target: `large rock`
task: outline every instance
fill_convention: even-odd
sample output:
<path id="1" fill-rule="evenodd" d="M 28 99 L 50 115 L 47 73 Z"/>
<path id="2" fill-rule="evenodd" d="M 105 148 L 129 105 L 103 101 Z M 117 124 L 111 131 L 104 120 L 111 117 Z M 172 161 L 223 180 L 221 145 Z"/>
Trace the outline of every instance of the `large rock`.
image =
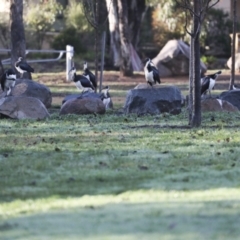
<path id="1" fill-rule="evenodd" d="M 146 114 L 159 114 L 165 112 L 173 114 L 179 114 L 181 111 L 181 103 L 182 99 L 180 90 L 177 87 L 171 86 L 169 87 L 154 88 L 146 89 L 133 89 L 129 91 L 127 95 L 125 104 L 124 109 L 125 114 L 134 113 L 139 115 Z"/>
<path id="2" fill-rule="evenodd" d="M 229 102 L 240 110 L 240 90 L 229 90 L 231 91 L 226 91 L 221 93 L 219 97 L 221 99 Z"/>
<path id="3" fill-rule="evenodd" d="M 36 82 L 32 80 L 24 79 L 18 79 L 16 80 L 16 84 L 15 86 L 11 92 L 10 96 L 16 96 L 14 97 L 20 96 L 33 97 L 38 99 L 44 104 L 46 108 L 50 108 L 51 107 L 52 99 L 52 95 L 50 90 L 49 89 L 49 88 L 42 84 Z"/>
<path id="4" fill-rule="evenodd" d="M 201 108 L 203 112 L 220 112 L 225 111 L 230 112 L 234 112 L 238 111 L 238 108 L 234 106 L 230 103 L 224 100 L 213 98 L 207 98 L 201 102 Z"/>
<path id="5" fill-rule="evenodd" d="M 235 56 L 235 70 L 239 71 L 240 73 L 240 53 L 236 53 Z M 227 62 L 227 66 L 229 67 L 230 70 L 232 67 L 232 57 L 230 57 Z"/>
<path id="6" fill-rule="evenodd" d="M 97 98 L 84 98 L 82 99 L 71 99 L 65 102 L 62 106 L 60 110 L 60 115 L 73 114 L 80 114 L 78 115 L 85 114 L 104 114 L 105 112 L 105 107 L 102 101 L 103 100 L 101 100 Z"/>
<path id="7" fill-rule="evenodd" d="M 11 96 L 4 98 L 0 99 L 0 114 L 14 119 L 44 119 L 50 117 L 49 113 L 44 105 L 39 99 L 31 97 L 24 97 L 26 96 L 16 97 Z"/>
<path id="8" fill-rule="evenodd" d="M 90 98 L 94 98 L 101 99 L 101 95 L 97 93 L 91 92 L 84 92 L 86 93 L 78 94 L 74 94 L 68 95 L 63 99 L 62 104 L 63 104 L 67 101 L 73 99 L 77 99 Z"/>
<path id="9" fill-rule="evenodd" d="M 180 40 L 171 40 L 167 42 L 167 43 L 162 49 L 158 55 L 152 60 L 155 65 L 157 66 L 161 77 L 177 76 L 184 75 L 188 75 L 189 73 L 189 65 L 190 47 Z M 202 73 L 206 72 L 207 68 L 203 62 L 201 62 L 201 69 Z"/>

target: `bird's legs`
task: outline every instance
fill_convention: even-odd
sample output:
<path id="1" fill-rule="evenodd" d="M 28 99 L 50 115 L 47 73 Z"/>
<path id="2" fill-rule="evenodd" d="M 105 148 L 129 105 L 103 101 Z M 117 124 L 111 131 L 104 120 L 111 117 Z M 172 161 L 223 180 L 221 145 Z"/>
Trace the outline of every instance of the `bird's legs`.
<path id="1" fill-rule="evenodd" d="M 9 87 L 9 88 L 6 95 L 7 97 L 9 95 L 11 91 L 11 87 Z"/>

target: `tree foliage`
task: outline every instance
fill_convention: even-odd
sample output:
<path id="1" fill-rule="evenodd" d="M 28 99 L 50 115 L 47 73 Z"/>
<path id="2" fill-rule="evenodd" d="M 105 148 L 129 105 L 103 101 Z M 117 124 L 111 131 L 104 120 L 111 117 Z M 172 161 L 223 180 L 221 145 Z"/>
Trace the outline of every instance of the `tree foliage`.
<path id="1" fill-rule="evenodd" d="M 66 21 L 66 26 L 75 28 L 78 32 L 91 31 L 91 28 L 90 28 L 87 20 L 84 14 L 82 3 L 75 0 L 70 0 L 69 3 L 69 4 L 64 13 L 64 14 Z"/>
<path id="2" fill-rule="evenodd" d="M 30 29 L 34 34 L 36 38 L 37 47 L 40 49 L 42 46 L 46 32 L 52 30 L 54 24 L 58 15 L 62 13 L 63 9 L 61 4 L 60 4 L 55 0 L 51 0 L 47 1 L 41 0 L 39 4 L 36 4 L 30 3 L 28 7 L 28 10 L 24 18 L 25 22 Z"/>

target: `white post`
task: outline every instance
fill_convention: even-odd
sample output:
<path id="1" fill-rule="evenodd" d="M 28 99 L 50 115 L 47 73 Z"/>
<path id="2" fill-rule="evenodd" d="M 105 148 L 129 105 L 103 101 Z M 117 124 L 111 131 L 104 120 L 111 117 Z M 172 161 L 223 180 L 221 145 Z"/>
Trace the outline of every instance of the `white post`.
<path id="1" fill-rule="evenodd" d="M 74 47 L 70 45 L 67 45 L 66 48 L 66 80 L 69 81 L 70 81 L 69 76 L 68 74 L 73 65 L 72 63 L 73 61 L 74 51 Z"/>

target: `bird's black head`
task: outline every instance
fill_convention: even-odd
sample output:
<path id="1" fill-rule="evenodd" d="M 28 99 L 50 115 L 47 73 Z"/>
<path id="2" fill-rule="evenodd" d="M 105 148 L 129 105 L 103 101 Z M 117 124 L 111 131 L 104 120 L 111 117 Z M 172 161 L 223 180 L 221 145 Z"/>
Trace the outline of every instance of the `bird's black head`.
<path id="1" fill-rule="evenodd" d="M 88 67 L 88 65 L 86 61 L 84 61 L 83 68 L 85 71 Z"/>
<path id="2" fill-rule="evenodd" d="M 150 62 L 151 62 L 151 59 L 150 58 L 146 58 L 143 62 L 144 66 L 145 65 Z"/>
<path id="3" fill-rule="evenodd" d="M 215 73 L 213 77 L 215 78 L 213 79 L 217 79 L 217 78 L 222 72 L 223 71 L 219 71 Z"/>
<path id="4" fill-rule="evenodd" d="M 71 81 L 73 81 L 74 75 L 75 73 L 76 75 L 76 68 L 74 66 L 69 70 L 68 75 Z"/>
<path id="5" fill-rule="evenodd" d="M 11 68 L 8 69 L 4 72 L 8 75 L 16 75 L 15 71 Z"/>
<path id="6" fill-rule="evenodd" d="M 19 56 L 18 61 L 22 61 L 23 59 L 24 58 L 20 57 Z"/>
<path id="7" fill-rule="evenodd" d="M 109 90 L 109 86 L 106 86 L 101 89 L 103 90 Z"/>

